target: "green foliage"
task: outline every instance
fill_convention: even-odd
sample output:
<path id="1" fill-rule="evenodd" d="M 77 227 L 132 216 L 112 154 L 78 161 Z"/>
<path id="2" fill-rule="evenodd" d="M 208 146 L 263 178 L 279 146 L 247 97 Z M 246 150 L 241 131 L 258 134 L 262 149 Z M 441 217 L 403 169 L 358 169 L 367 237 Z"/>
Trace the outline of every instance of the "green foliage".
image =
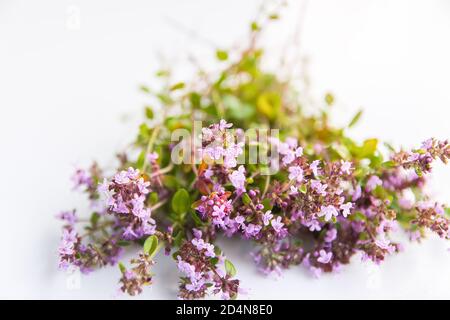
<path id="1" fill-rule="evenodd" d="M 158 238 L 154 235 L 150 235 L 145 241 L 143 247 L 143 252 L 148 255 L 151 256 L 155 253 L 158 246 Z"/>
<path id="2" fill-rule="evenodd" d="M 230 277 L 234 277 L 236 274 L 236 269 L 234 265 L 233 265 L 227 258 L 224 263 L 226 272 Z"/>
<path id="3" fill-rule="evenodd" d="M 191 206 L 191 202 L 189 194 L 186 189 L 179 189 L 175 194 L 172 199 L 171 206 L 172 204 L 172 209 L 177 215 L 181 216 L 187 213 Z"/>

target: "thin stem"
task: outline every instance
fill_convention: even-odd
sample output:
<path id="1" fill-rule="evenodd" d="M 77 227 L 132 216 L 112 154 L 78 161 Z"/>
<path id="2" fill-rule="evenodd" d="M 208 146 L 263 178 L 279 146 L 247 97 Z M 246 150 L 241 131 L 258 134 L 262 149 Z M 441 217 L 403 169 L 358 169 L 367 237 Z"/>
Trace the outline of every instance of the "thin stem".
<path id="1" fill-rule="evenodd" d="M 146 150 L 143 167 L 142 171 L 145 172 L 148 164 L 148 155 L 151 153 L 154 143 L 159 132 L 161 127 L 161 125 L 157 125 L 154 129 L 148 143 Z"/>

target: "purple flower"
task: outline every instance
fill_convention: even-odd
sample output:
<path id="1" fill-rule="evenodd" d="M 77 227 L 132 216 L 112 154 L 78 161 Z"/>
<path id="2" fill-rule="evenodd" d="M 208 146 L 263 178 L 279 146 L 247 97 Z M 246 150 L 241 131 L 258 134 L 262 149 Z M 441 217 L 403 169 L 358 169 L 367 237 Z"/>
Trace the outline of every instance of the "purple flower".
<path id="1" fill-rule="evenodd" d="M 156 161 L 159 157 L 158 153 L 154 152 L 147 154 L 147 160 L 151 162 L 152 162 Z"/>
<path id="2" fill-rule="evenodd" d="M 273 217 L 273 215 L 272 215 L 270 210 L 264 213 L 262 217 L 264 226 L 265 226 L 269 225 L 271 220 Z"/>
<path id="3" fill-rule="evenodd" d="M 430 138 L 423 142 L 421 148 L 427 150 L 431 149 L 433 146 L 434 139 L 432 138 Z"/>
<path id="4" fill-rule="evenodd" d="M 229 178 L 233 186 L 239 191 L 245 191 L 245 184 L 246 180 L 245 173 L 245 168 L 241 165 L 238 169 L 238 170 L 233 171 L 229 176 Z"/>
<path id="5" fill-rule="evenodd" d="M 352 163 L 347 161 L 341 161 L 341 167 L 340 169 L 341 173 L 346 174 L 350 174 L 351 172 Z"/>
<path id="6" fill-rule="evenodd" d="M 66 211 L 60 212 L 57 216 L 57 218 L 67 222 L 70 226 L 73 226 L 78 220 L 78 219 L 74 210 L 70 211 Z"/>
<path id="7" fill-rule="evenodd" d="M 317 193 L 323 196 L 327 195 L 325 190 L 326 190 L 328 186 L 327 184 L 322 184 L 320 181 L 316 180 L 311 180 L 311 188 L 315 190 Z"/>
<path id="8" fill-rule="evenodd" d="M 205 250 L 205 256 L 210 257 L 215 257 L 214 248 L 215 247 L 211 244 L 206 242 L 202 239 L 199 239 L 195 238 L 191 240 L 191 242 L 199 251 L 204 250 Z"/>
<path id="9" fill-rule="evenodd" d="M 382 249 L 389 250 L 390 248 L 390 241 L 384 237 L 380 237 L 382 238 L 375 240 L 375 244 Z"/>
<path id="10" fill-rule="evenodd" d="M 85 170 L 81 169 L 77 169 L 71 179 L 73 181 L 74 185 L 74 189 L 76 189 L 80 187 L 81 186 L 85 186 L 88 188 L 92 187 L 93 183 L 93 180 Z"/>
<path id="11" fill-rule="evenodd" d="M 225 131 L 227 129 L 232 127 L 233 125 L 232 123 L 228 123 L 225 121 L 227 120 L 221 119 L 219 123 L 219 130 L 221 131 Z"/>
<path id="12" fill-rule="evenodd" d="M 322 248 L 319 252 L 319 258 L 318 256 L 317 261 L 323 264 L 328 264 L 330 262 L 333 255 L 332 252 L 328 252 L 328 253 L 324 250 Z"/>
<path id="13" fill-rule="evenodd" d="M 345 218 L 349 215 L 350 215 L 350 210 L 353 206 L 353 203 L 349 202 L 348 202 L 344 204 L 342 204 L 341 203 L 340 208 L 342 211 L 343 209 L 342 214 Z"/>
<path id="14" fill-rule="evenodd" d="M 373 190 L 378 186 L 382 185 L 382 181 L 378 176 L 372 175 L 368 180 L 366 184 L 366 190 L 367 192 L 371 192 Z"/>
<path id="15" fill-rule="evenodd" d="M 335 228 L 328 230 L 326 233 L 325 239 L 324 237 L 325 242 L 331 243 L 333 241 L 337 238 L 337 230 Z"/>
<path id="16" fill-rule="evenodd" d="M 301 182 L 303 179 L 303 171 L 301 167 L 299 166 L 292 166 L 288 168 L 289 174 L 288 178 L 291 180 L 296 180 L 297 182 Z"/>
<path id="17" fill-rule="evenodd" d="M 318 167 L 320 163 L 320 160 L 314 160 L 310 165 L 310 169 L 311 169 L 314 175 L 315 176 L 317 177 L 318 176 L 318 172 L 319 168 Z"/>
<path id="18" fill-rule="evenodd" d="M 249 238 L 252 237 L 256 237 L 259 233 L 261 229 L 261 226 L 250 223 L 245 228 L 244 232 L 245 236 Z"/>
<path id="19" fill-rule="evenodd" d="M 420 155 L 417 153 L 413 152 L 409 152 L 409 154 L 407 160 L 409 162 L 413 162 L 419 159 Z"/>
<path id="20" fill-rule="evenodd" d="M 321 210 L 318 214 L 319 217 L 324 217 L 325 221 L 329 221 L 334 216 L 338 216 L 338 212 L 334 206 L 333 205 L 329 205 L 327 206 L 323 206 L 322 205 Z"/>
<path id="21" fill-rule="evenodd" d="M 310 221 L 305 224 L 309 229 L 312 232 L 316 231 L 320 231 L 321 229 L 320 223 L 316 220 L 312 220 Z"/>
<path id="22" fill-rule="evenodd" d="M 281 232 L 283 228 L 284 224 L 281 221 L 282 218 L 279 216 L 275 219 L 271 220 L 271 224 L 273 228 L 277 234 Z"/>
<path id="23" fill-rule="evenodd" d="M 352 194 L 352 201 L 356 201 L 361 197 L 362 193 L 361 187 L 359 184 L 355 189 Z"/>
<path id="24" fill-rule="evenodd" d="M 298 193 L 298 188 L 295 186 L 290 186 L 290 190 L 289 195 L 297 195 Z"/>
<path id="25" fill-rule="evenodd" d="M 75 253 L 75 245 L 78 241 L 78 236 L 76 231 L 72 229 L 68 228 L 64 228 L 62 237 L 60 245 L 58 250 L 60 255 L 62 256 L 67 255 L 74 255 Z"/>
<path id="26" fill-rule="evenodd" d="M 282 161 L 284 165 L 287 165 L 291 163 L 295 160 L 295 152 L 292 150 L 287 150 L 286 153 L 283 158 Z"/>

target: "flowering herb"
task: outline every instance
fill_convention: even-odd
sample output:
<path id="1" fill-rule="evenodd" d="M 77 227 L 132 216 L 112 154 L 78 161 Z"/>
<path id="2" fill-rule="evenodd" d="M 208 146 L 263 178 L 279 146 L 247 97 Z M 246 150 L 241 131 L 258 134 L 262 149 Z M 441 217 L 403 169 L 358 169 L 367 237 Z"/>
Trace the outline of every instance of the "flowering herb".
<path id="1" fill-rule="evenodd" d="M 260 67 L 263 51 L 257 47 L 264 20 L 252 23 L 250 45 L 236 55 L 222 50 L 217 55 L 223 66 L 218 75 L 201 73 L 189 83 L 175 83 L 167 70 L 157 73 L 164 83 L 160 89 L 142 88 L 159 106 L 145 108 L 147 119 L 140 127 L 132 151 L 120 154 L 117 170 L 108 175 L 95 164 L 88 170 L 78 169 L 73 176 L 74 188 L 87 194 L 93 212 L 89 220 L 79 218 L 75 210 L 62 212 L 58 216 L 64 223 L 61 242 L 59 248 L 60 268 L 76 267 L 85 273 L 107 265 L 120 264 L 120 290 L 131 295 L 139 294 L 153 279 L 151 268 L 160 250 L 174 258 L 174 270 L 179 269 L 179 299 L 195 299 L 217 294 L 224 299 L 235 299 L 241 290 L 234 265 L 225 257 L 216 240 L 219 234 L 254 243 L 255 249 L 250 253 L 261 271 L 265 273 L 276 273 L 293 266 L 304 266 L 317 276 L 324 272 L 332 272 L 349 263 L 352 256 L 358 253 L 363 259 L 379 263 L 389 255 L 401 250 L 401 244 L 391 241 L 391 234 L 400 228 L 408 232 L 412 240 L 422 239 L 428 230 L 445 239 L 450 238 L 449 209 L 431 200 L 423 190 L 433 162 L 437 160 L 447 163 L 450 158 L 450 143 L 431 138 L 416 149 L 384 152 L 379 148 L 377 139 L 354 141 L 346 135 L 348 128 L 335 128 L 328 121 L 327 110 L 335 99 L 328 93 L 319 115 L 305 113 L 291 82 Z M 136 258 L 131 259 L 128 267 L 119 261 L 126 248 L 132 248 L 132 243 L 142 247 Z M 180 129 L 190 137 L 180 142 L 172 137 L 179 137 Z M 350 123 L 351 128 L 361 118 L 359 112 Z M 266 136 L 267 130 L 277 128 L 277 135 Z M 197 121 L 203 122 L 201 130 L 196 132 Z"/>

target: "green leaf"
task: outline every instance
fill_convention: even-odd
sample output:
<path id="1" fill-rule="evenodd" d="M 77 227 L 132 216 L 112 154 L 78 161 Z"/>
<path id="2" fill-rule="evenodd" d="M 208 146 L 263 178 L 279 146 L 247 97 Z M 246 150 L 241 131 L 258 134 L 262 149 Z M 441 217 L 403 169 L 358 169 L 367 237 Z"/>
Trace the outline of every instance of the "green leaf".
<path id="1" fill-rule="evenodd" d="M 277 20 L 279 19 L 279 15 L 275 13 L 273 13 L 269 15 L 269 19 L 272 20 Z"/>
<path id="2" fill-rule="evenodd" d="M 136 162 L 136 167 L 142 169 L 144 165 L 145 161 L 145 150 L 141 151 Z"/>
<path id="3" fill-rule="evenodd" d="M 260 29 L 260 27 L 257 22 L 252 22 L 250 26 L 252 31 L 259 31 Z"/>
<path id="4" fill-rule="evenodd" d="M 151 108 L 148 106 L 146 106 L 145 109 L 145 114 L 148 120 L 149 118 L 150 120 L 154 118 L 154 113 L 152 109 L 153 108 Z"/>
<path id="5" fill-rule="evenodd" d="M 377 139 L 369 139 L 364 141 L 363 145 L 360 149 L 358 153 L 358 156 L 361 158 L 368 158 L 372 157 L 377 149 L 378 141 Z"/>
<path id="6" fill-rule="evenodd" d="M 299 189 L 299 190 L 301 193 L 306 194 L 307 190 L 307 189 L 306 185 L 301 185 Z"/>
<path id="7" fill-rule="evenodd" d="M 149 196 L 150 203 L 152 204 L 152 205 L 157 203 L 159 199 L 158 193 L 156 192 L 151 192 Z"/>
<path id="8" fill-rule="evenodd" d="M 264 93 L 258 97 L 257 104 L 257 110 L 262 114 L 268 118 L 270 120 L 274 120 L 279 113 L 281 105 L 281 98 L 279 94 L 274 92 L 270 93 Z"/>
<path id="9" fill-rule="evenodd" d="M 147 86 L 143 85 L 141 85 L 140 88 L 141 91 L 145 93 L 151 93 L 151 91 Z"/>
<path id="10" fill-rule="evenodd" d="M 227 51 L 222 50 L 218 50 L 216 51 L 216 55 L 218 59 L 218 60 L 223 61 L 227 60 L 228 59 L 228 55 Z"/>
<path id="11" fill-rule="evenodd" d="M 250 197 L 247 193 L 243 193 L 242 196 L 242 200 L 245 205 L 249 205 L 252 201 Z"/>
<path id="12" fill-rule="evenodd" d="M 97 212 L 93 212 L 90 218 L 90 221 L 93 226 L 96 226 L 100 218 L 100 216 Z"/>
<path id="13" fill-rule="evenodd" d="M 386 161 L 382 163 L 382 167 L 385 168 L 393 168 L 397 166 L 397 165 L 394 161 L 390 160 L 388 161 Z"/>
<path id="14" fill-rule="evenodd" d="M 125 273 L 127 269 L 126 269 L 125 265 L 121 262 L 119 262 L 118 264 L 119 270 L 122 272 L 120 273 Z"/>
<path id="15" fill-rule="evenodd" d="M 325 96 L 325 101 L 328 106 L 332 106 L 333 105 L 335 100 L 333 95 L 331 93 L 327 93 Z"/>
<path id="16" fill-rule="evenodd" d="M 158 245 L 158 238 L 154 235 L 150 235 L 145 241 L 143 247 L 143 252 L 148 255 L 152 256 L 155 252 L 156 249 Z"/>
<path id="17" fill-rule="evenodd" d="M 180 82 L 178 83 L 177 83 L 173 85 L 170 87 L 170 91 L 174 91 L 176 90 L 183 89 L 185 87 L 185 83 L 184 82 Z"/>
<path id="18" fill-rule="evenodd" d="M 119 240 L 117 243 L 117 245 L 121 247 L 125 247 L 131 245 L 131 242 L 123 240 Z"/>
<path id="19" fill-rule="evenodd" d="M 196 226 L 200 226 L 204 225 L 203 221 L 201 219 L 197 214 L 195 211 L 191 211 L 191 216 L 193 220 L 196 225 Z"/>
<path id="20" fill-rule="evenodd" d="M 236 274 L 236 269 L 234 265 L 233 265 L 227 258 L 224 263 L 225 264 L 225 268 L 226 272 L 230 277 L 234 277 Z"/>
<path id="21" fill-rule="evenodd" d="M 264 205 L 264 210 L 271 210 L 272 208 L 271 202 L 269 198 L 264 198 L 266 199 L 263 199 L 261 203 Z"/>
<path id="22" fill-rule="evenodd" d="M 348 128 L 350 128 L 354 126 L 360 119 L 363 113 L 363 111 L 361 110 L 357 112 L 348 125 Z"/>
<path id="23" fill-rule="evenodd" d="M 185 214 L 189 209 L 191 206 L 190 197 L 188 192 L 184 189 L 179 189 L 175 194 L 172 199 L 171 205 L 173 210 L 176 214 L 181 215 Z"/>

